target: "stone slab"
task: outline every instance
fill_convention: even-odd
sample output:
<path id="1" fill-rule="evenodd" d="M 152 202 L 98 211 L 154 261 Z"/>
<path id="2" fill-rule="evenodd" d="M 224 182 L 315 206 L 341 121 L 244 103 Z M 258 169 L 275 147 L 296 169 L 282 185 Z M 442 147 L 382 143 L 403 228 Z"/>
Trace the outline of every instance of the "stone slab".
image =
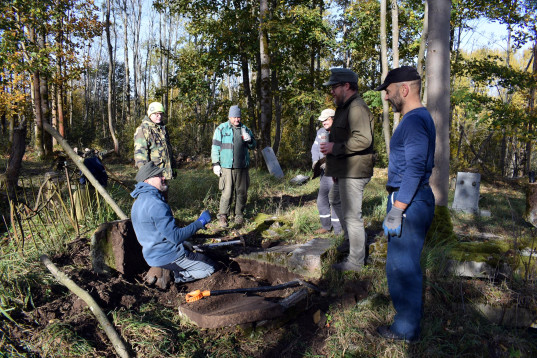
<path id="1" fill-rule="evenodd" d="M 281 168 L 274 152 L 272 148 L 271 147 L 267 147 L 262 150 L 262 154 L 264 158 L 268 168 L 269 172 L 277 178 L 280 179 L 284 177 L 284 174 Z"/>
<path id="2" fill-rule="evenodd" d="M 284 267 L 291 272 L 305 277 L 319 279 L 322 274 L 322 257 L 332 246 L 332 241 L 325 239 L 315 238 L 304 244 L 278 246 L 242 255 L 234 260 L 240 263 L 241 261 L 248 260 L 263 262 L 278 266 Z"/>
<path id="3" fill-rule="evenodd" d="M 500 267 L 493 267 L 485 262 L 471 261 L 465 261 L 449 260 L 449 270 L 454 274 L 461 277 L 480 278 L 494 279 L 500 274 L 507 274 L 510 270 L 508 265 L 504 264 Z"/>
<path id="4" fill-rule="evenodd" d="M 479 213 L 478 203 L 479 199 L 480 177 L 480 173 L 458 172 L 452 209 L 468 213 L 480 214 Z"/>
<path id="5" fill-rule="evenodd" d="M 217 328 L 242 324 L 247 323 L 274 319 L 283 315 L 284 308 L 278 303 L 272 302 L 260 296 L 245 296 L 241 294 L 232 294 L 235 299 L 231 300 L 227 297 L 224 299 L 219 299 L 223 296 L 208 297 L 199 301 L 183 304 L 179 306 L 179 313 L 186 316 L 197 325 L 202 328 Z M 206 304 L 203 309 L 199 309 L 195 304 Z M 210 305 L 205 303 L 211 300 Z"/>
<path id="6" fill-rule="evenodd" d="M 116 271 L 124 275 L 129 276 L 145 272 L 149 267 L 143 257 L 141 245 L 138 242 L 130 219 L 109 222 L 101 224 L 94 233 L 91 239 L 91 254 L 93 270 L 98 273 L 109 273 Z"/>
<path id="7" fill-rule="evenodd" d="M 488 320 L 493 323 L 500 325 L 514 327 L 533 328 L 537 328 L 537 313 L 525 308 L 519 307 L 508 307 L 494 306 L 480 303 L 476 303 L 471 306 Z"/>

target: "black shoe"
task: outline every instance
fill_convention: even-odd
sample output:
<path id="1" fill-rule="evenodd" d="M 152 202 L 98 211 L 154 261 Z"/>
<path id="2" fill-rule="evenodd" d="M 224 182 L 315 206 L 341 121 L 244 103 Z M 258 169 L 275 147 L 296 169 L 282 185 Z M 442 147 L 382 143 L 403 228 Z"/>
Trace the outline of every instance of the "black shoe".
<path id="1" fill-rule="evenodd" d="M 418 341 L 418 339 L 417 338 L 413 339 L 406 339 L 405 337 L 395 333 L 390 330 L 390 326 L 386 326 L 385 325 L 377 327 L 377 331 L 381 337 L 391 340 L 398 340 L 405 341 L 405 343 L 414 343 Z"/>

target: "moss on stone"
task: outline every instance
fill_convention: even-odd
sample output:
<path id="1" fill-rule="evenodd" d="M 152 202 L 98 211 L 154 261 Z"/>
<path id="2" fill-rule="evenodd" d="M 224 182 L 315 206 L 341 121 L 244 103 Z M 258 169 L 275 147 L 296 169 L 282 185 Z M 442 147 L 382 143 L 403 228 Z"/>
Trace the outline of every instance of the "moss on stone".
<path id="1" fill-rule="evenodd" d="M 508 243 L 500 241 L 493 241 L 489 242 L 460 242 L 453 246 L 449 252 L 449 256 L 458 261 L 467 261 L 484 262 L 493 267 L 497 267 L 502 263 L 506 263 L 513 268 L 518 267 L 519 260 L 513 255 L 508 254 L 510 248 Z"/>

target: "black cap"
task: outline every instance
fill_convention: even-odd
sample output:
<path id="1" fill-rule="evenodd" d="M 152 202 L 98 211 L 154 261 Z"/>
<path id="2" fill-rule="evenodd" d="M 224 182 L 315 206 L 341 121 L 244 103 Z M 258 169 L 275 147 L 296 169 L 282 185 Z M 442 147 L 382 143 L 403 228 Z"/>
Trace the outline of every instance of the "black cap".
<path id="1" fill-rule="evenodd" d="M 421 78 L 419 74 L 415 68 L 410 66 L 403 66 L 389 71 L 384 81 L 385 82 L 375 89 L 377 91 L 381 91 L 386 89 L 390 84 L 408 81 L 420 80 Z"/>
<path id="2" fill-rule="evenodd" d="M 356 73 L 349 69 L 345 68 L 331 68 L 331 75 L 328 81 L 323 84 L 324 86 L 328 86 L 340 83 L 357 83 L 358 77 Z"/>
<path id="3" fill-rule="evenodd" d="M 152 161 L 148 161 L 150 162 L 145 163 L 139 170 L 135 178 L 137 182 L 143 182 L 148 179 L 154 177 L 158 175 L 164 171 L 164 168 L 157 167 Z"/>

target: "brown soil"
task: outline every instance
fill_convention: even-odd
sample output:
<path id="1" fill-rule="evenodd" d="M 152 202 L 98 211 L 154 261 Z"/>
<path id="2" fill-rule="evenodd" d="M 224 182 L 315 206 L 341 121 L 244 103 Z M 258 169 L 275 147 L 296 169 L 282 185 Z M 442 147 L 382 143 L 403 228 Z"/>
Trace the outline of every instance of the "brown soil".
<path id="1" fill-rule="evenodd" d="M 137 311 L 145 303 L 154 302 L 158 305 L 177 311 L 178 305 L 184 305 L 190 310 L 201 312 L 210 312 L 224 306 L 232 305 L 245 297 L 255 305 L 256 300 L 279 306 L 276 302 L 301 289 L 301 286 L 276 291 L 247 294 L 229 294 L 207 297 L 193 303 L 185 304 L 185 295 L 194 290 L 217 290 L 275 285 L 287 282 L 293 276 L 276 275 L 266 278 L 249 276 L 241 274 L 238 264 L 230 260 L 230 256 L 234 256 L 240 251 L 249 251 L 248 247 L 226 248 L 225 252 L 212 251 L 205 253 L 219 264 L 219 270 L 209 278 L 182 285 L 173 284 L 166 291 L 145 285 L 142 275 L 129 278 L 117 275 L 111 277 L 94 273 L 91 269 L 88 239 L 78 239 L 70 244 L 67 253 L 51 258 L 52 262 L 80 286 L 89 292 L 105 312 L 122 309 Z M 64 322 L 75 328 L 78 335 L 94 343 L 99 356 L 114 357 L 115 353 L 109 341 L 94 319 L 88 319 L 86 303 L 59 284 L 40 285 L 33 288 L 34 308 L 12 315 L 15 321 L 24 323 L 16 325 L 6 320 L 4 327 L 9 328 L 3 337 L 21 352 L 37 356 L 32 352 L 28 352 L 25 342 L 35 342 L 40 333 L 52 322 Z M 264 335 L 265 351 L 255 355 L 263 357 L 301 356 L 305 349 L 316 354 L 324 355 L 324 343 L 328 330 L 324 313 L 328 311 L 330 305 L 354 305 L 360 299 L 367 295 L 367 283 L 345 281 L 345 295 L 334 297 L 329 295 L 323 296 L 311 291 L 305 304 L 283 316 L 279 314 L 273 314 L 273 329 L 268 329 Z M 210 329 L 202 331 L 208 335 L 215 334 L 222 335 L 222 328 L 217 332 Z M 256 321 L 246 324 L 252 329 L 256 329 Z M 321 320 L 317 322 L 312 318 L 320 313 Z M 322 290 L 324 282 L 315 282 Z"/>

